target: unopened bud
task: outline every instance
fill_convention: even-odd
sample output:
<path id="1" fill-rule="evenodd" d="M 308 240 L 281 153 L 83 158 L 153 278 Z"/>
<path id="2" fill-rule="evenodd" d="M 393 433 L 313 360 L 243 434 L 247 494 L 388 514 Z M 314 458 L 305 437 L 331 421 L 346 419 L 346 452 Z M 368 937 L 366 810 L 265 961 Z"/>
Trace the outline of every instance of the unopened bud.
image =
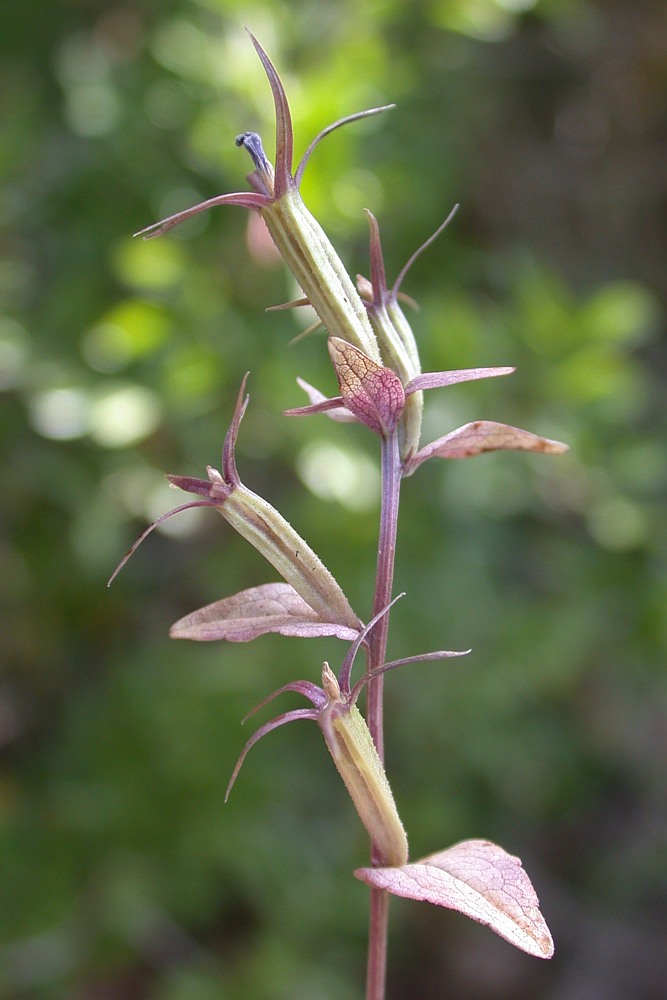
<path id="1" fill-rule="evenodd" d="M 408 861 L 408 847 L 406 834 L 398 814 L 390 786 L 367 725 L 356 705 L 341 699 L 338 681 L 326 662 L 323 667 L 322 685 L 329 702 L 320 713 L 318 719 L 331 755 L 375 848 L 380 856 L 382 864 L 389 866 L 402 866 Z"/>
<path id="2" fill-rule="evenodd" d="M 324 621 L 335 622 L 356 630 L 360 629 L 360 623 L 338 583 L 313 550 L 280 513 L 265 500 L 239 483 L 216 508 L 237 532 L 254 546 Z"/>

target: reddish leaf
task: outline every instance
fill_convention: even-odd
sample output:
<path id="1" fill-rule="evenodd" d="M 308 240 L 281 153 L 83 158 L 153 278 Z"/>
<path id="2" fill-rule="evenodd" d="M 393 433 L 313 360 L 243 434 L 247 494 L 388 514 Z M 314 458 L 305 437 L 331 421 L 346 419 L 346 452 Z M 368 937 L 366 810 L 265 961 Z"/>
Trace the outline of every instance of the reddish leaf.
<path id="1" fill-rule="evenodd" d="M 336 373 L 345 406 L 363 423 L 378 434 L 390 433 L 395 427 L 405 406 L 405 395 L 401 381 L 394 372 L 376 363 L 359 349 L 337 337 L 329 337 L 329 351 Z"/>
<path id="2" fill-rule="evenodd" d="M 385 890 L 395 895 L 428 902 L 456 910 L 487 926 L 515 946 L 536 957 L 551 958 L 554 952 L 553 940 L 539 909 L 539 901 L 533 887 L 518 858 L 512 856 L 493 843 L 483 840 L 468 840 L 416 862 L 397 868 L 363 868 L 355 871 L 355 876 L 371 887 Z"/>
<path id="3" fill-rule="evenodd" d="M 491 421 L 474 421 L 458 428 L 421 449 L 410 462 L 410 472 L 426 460 L 433 457 L 456 459 L 465 458 L 496 450 L 519 450 L 550 454 L 560 454 L 569 450 L 568 446 L 560 442 L 544 438 L 527 431 L 508 425 Z"/>
<path id="4" fill-rule="evenodd" d="M 406 396 L 417 391 L 452 385 L 462 382 L 511 374 L 516 370 L 512 367 L 496 367 L 492 368 L 479 368 L 423 373 L 416 376 L 406 387 Z"/>
<path id="5" fill-rule="evenodd" d="M 334 636 L 346 640 L 355 640 L 357 632 L 340 624 L 323 621 L 313 609 L 287 583 L 273 583 L 244 590 L 231 597 L 213 603 L 197 610 L 179 620 L 170 629 L 170 637 L 204 641 L 225 640 L 235 642 L 246 642 L 266 633 L 275 632 L 283 635 L 303 637 Z"/>

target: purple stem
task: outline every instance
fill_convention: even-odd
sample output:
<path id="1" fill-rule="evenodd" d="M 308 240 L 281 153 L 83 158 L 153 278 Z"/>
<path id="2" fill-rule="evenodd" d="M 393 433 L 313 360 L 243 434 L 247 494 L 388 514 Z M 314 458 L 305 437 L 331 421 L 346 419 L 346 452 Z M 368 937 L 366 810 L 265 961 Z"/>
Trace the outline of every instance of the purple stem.
<path id="1" fill-rule="evenodd" d="M 389 894 L 385 891 L 371 890 L 370 911 L 370 928 L 366 996 L 366 1000 L 385 1000 L 386 976 L 387 941 Z"/>
<path id="2" fill-rule="evenodd" d="M 392 594 L 401 475 L 401 466 L 397 433 L 393 432 L 386 437 L 382 437 L 382 498 L 374 601 L 372 615 L 376 615 L 390 604 Z M 380 675 L 369 680 L 367 699 L 367 722 L 380 759 L 384 762 L 383 719 L 383 705 L 382 701 L 384 675 Z M 383 665 L 386 659 L 387 642 L 390 616 L 389 611 L 378 622 L 370 636 L 369 670 L 374 670 Z"/>
<path id="3" fill-rule="evenodd" d="M 392 594 L 401 478 L 401 466 L 398 437 L 396 430 L 382 439 L 382 497 L 373 617 L 390 604 Z M 389 896 L 384 890 L 371 889 L 366 1000 L 384 1000 L 385 996 Z M 380 759 L 384 761 L 383 718 L 383 673 L 369 680 L 367 696 L 367 722 Z M 378 621 L 369 638 L 369 671 L 382 667 L 386 659 L 389 619 L 389 613 L 385 613 Z M 373 865 L 380 865 L 385 861 L 372 843 L 371 858 Z"/>

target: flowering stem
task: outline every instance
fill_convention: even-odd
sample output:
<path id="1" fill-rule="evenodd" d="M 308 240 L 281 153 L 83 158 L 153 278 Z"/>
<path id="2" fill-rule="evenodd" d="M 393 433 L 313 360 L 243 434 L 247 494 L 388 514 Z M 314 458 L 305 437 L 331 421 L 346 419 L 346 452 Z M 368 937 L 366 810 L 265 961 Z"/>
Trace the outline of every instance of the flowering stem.
<path id="1" fill-rule="evenodd" d="M 372 615 L 376 615 L 390 604 L 392 594 L 401 475 L 398 436 L 395 431 L 382 439 L 381 461 L 382 465 L 382 498 L 374 601 Z M 384 760 L 383 739 L 383 710 L 382 701 L 384 676 L 380 675 L 369 680 L 367 699 L 367 722 L 380 758 Z M 369 669 L 373 670 L 385 663 L 389 623 L 389 612 L 379 620 L 370 637 Z"/>
<path id="2" fill-rule="evenodd" d="M 394 432 L 381 438 L 382 486 L 381 511 L 373 615 L 377 614 L 390 603 L 393 584 L 401 474 L 398 434 Z M 371 888 L 366 1000 L 384 1000 L 385 992 L 389 898 L 387 892 Z M 369 681 L 367 696 L 367 718 L 369 729 L 379 756 L 383 761 L 383 675 L 379 674 Z M 369 639 L 369 671 L 378 668 L 386 661 L 389 618 L 389 612 L 378 621 Z M 372 864 L 383 864 L 384 860 L 379 854 L 376 845 L 371 844 Z"/>
<path id="3" fill-rule="evenodd" d="M 384 1000 L 385 996 L 389 894 L 385 891 L 372 889 L 370 903 L 369 948 L 367 974 L 366 1000 Z"/>

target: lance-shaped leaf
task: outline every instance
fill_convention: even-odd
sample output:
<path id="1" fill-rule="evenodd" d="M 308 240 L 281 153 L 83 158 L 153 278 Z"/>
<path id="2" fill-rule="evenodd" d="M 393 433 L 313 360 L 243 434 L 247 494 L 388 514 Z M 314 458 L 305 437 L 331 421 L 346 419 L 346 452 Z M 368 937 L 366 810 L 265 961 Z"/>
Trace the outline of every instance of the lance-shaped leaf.
<path id="1" fill-rule="evenodd" d="M 170 637 L 204 641 L 225 640 L 235 642 L 248 642 L 261 635 L 273 632 L 287 636 L 304 637 L 334 636 L 351 641 L 356 638 L 358 632 L 338 623 L 325 621 L 287 583 L 272 583 L 248 589 L 194 611 L 176 622 L 170 629 Z"/>
<path id="2" fill-rule="evenodd" d="M 355 871 L 355 876 L 373 888 L 384 890 L 395 895 L 431 903 L 456 910 L 487 926 L 515 946 L 536 957 L 551 958 L 554 952 L 553 939 L 539 909 L 539 900 L 519 858 L 510 855 L 497 845 L 485 840 L 468 840 L 416 862 L 396 868 L 363 868 Z"/>
<path id="3" fill-rule="evenodd" d="M 387 435 L 395 428 L 405 405 L 405 393 L 400 379 L 393 371 L 378 364 L 360 350 L 349 343 L 336 337 L 329 337 L 329 351 L 339 384 L 342 399 L 347 409 L 372 430 L 381 435 Z"/>
<path id="4" fill-rule="evenodd" d="M 561 454 L 569 451 L 569 446 L 561 442 L 545 438 L 525 430 L 508 425 L 491 421 L 474 421 L 458 428 L 421 449 L 410 462 L 405 474 L 410 474 L 423 462 L 430 458 L 462 459 L 497 450 L 515 450 L 535 452 L 545 454 Z"/>
<path id="5" fill-rule="evenodd" d="M 447 386 L 468 381 L 511 374 L 515 371 L 515 367 L 495 367 L 491 368 L 479 368 L 423 373 L 418 375 L 409 382 L 405 390 L 407 396 L 417 391 Z"/>

